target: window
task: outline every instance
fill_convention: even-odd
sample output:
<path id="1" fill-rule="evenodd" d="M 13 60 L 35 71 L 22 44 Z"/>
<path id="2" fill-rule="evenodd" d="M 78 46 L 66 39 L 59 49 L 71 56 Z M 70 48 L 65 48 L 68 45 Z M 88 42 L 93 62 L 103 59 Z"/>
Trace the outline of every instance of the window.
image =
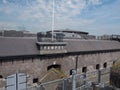
<path id="1" fill-rule="evenodd" d="M 62 46 L 58 46 L 58 49 L 62 48 L 60 47 Z"/>
<path id="2" fill-rule="evenodd" d="M 50 48 L 50 46 L 48 46 L 48 51 Z"/>
<path id="3" fill-rule="evenodd" d="M 115 65 L 115 61 L 113 61 L 113 65 Z"/>
<path id="4" fill-rule="evenodd" d="M 54 48 L 54 46 L 51 46 L 52 51 Z"/>
<path id="5" fill-rule="evenodd" d="M 44 50 L 48 49 L 46 48 L 48 47 L 44 46 Z"/>
<path id="6" fill-rule="evenodd" d="M 73 69 L 70 70 L 70 75 L 72 75 L 72 70 L 75 70 Z"/>
<path id="7" fill-rule="evenodd" d="M 86 73 L 87 71 L 87 67 L 83 67 L 82 70 L 83 73 Z"/>
<path id="8" fill-rule="evenodd" d="M 43 50 L 43 46 L 40 46 L 40 50 Z"/>
<path id="9" fill-rule="evenodd" d="M 57 46 L 55 46 L 55 49 L 57 49 Z"/>
<path id="10" fill-rule="evenodd" d="M 61 49 L 64 49 L 63 45 L 62 47 L 61 45 Z"/>
<path id="11" fill-rule="evenodd" d="M 100 65 L 98 63 L 96 66 L 97 71 L 98 70 L 100 69 Z"/>
<path id="12" fill-rule="evenodd" d="M 0 79 L 3 78 L 2 74 L 1 76 L 0 74 Z"/>
<path id="13" fill-rule="evenodd" d="M 38 82 L 38 78 L 34 78 L 33 81 L 33 83 L 37 83 Z"/>
<path id="14" fill-rule="evenodd" d="M 107 68 L 107 64 L 106 61 L 103 65 L 104 68 Z"/>

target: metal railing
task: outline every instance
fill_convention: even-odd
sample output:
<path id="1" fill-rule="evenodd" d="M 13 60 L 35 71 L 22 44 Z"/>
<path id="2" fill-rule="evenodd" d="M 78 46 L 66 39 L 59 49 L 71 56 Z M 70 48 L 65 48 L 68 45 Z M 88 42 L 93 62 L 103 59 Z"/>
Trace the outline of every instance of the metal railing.
<path id="1" fill-rule="evenodd" d="M 109 86 L 109 81 L 110 69 L 101 69 L 103 70 L 98 70 L 91 72 L 81 74 L 77 75 L 74 73 L 71 77 L 67 78 L 60 79 L 52 81 L 47 82 L 45 83 L 41 83 L 40 85 L 33 87 L 28 87 L 27 90 L 95 90 L 95 88 L 104 88 L 105 86 Z"/>
<path id="2" fill-rule="evenodd" d="M 92 72 L 82 73 L 84 74 L 79 74 L 79 75 L 74 72 L 74 73 L 71 74 L 73 75 L 68 78 L 65 78 L 52 81 L 51 81 L 44 83 L 39 84 L 36 86 L 26 87 L 28 88 L 23 90 L 98 90 L 94 88 L 105 88 L 103 87 L 109 86 L 109 82 L 110 70 L 108 67 L 107 69 L 97 70 Z M 0 89 L 1 90 L 6 90 L 4 89 Z M 105 89 L 101 89 L 103 90 Z"/>

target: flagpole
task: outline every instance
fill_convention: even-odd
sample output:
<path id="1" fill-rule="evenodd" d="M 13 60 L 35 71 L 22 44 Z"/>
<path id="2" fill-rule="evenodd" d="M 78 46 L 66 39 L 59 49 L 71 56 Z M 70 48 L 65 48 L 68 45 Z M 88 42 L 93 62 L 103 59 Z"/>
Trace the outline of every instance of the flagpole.
<path id="1" fill-rule="evenodd" d="M 53 41 L 54 36 L 53 38 L 54 30 L 54 0 L 53 1 L 53 5 L 52 10 L 53 8 L 52 13 L 52 43 Z"/>

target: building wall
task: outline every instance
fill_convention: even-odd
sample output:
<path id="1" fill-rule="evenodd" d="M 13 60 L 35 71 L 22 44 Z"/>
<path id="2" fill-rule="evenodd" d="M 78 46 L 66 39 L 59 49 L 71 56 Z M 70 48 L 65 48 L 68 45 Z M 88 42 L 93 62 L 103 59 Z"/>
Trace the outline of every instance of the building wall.
<path id="1" fill-rule="evenodd" d="M 77 62 L 78 66 L 77 71 L 78 74 L 82 73 L 82 71 L 83 67 L 87 67 L 87 71 L 92 71 L 96 70 L 96 65 L 99 64 L 101 69 L 104 68 L 103 64 L 106 63 L 107 63 L 107 67 L 111 67 L 113 63 L 113 61 L 118 60 L 116 59 L 120 58 L 120 52 L 110 52 L 106 53 L 100 53 L 92 54 L 76 55 L 70 55 L 58 57 L 47 57 L 43 58 L 39 57 L 35 58 L 13 60 L 5 60 L 1 62 L 0 63 L 0 75 L 2 75 L 3 76 L 3 81 L 1 78 L 0 82 L 2 86 L 0 86 L 1 87 L 5 86 L 5 81 L 4 77 L 5 78 L 10 75 L 17 73 L 26 73 L 27 75 L 27 83 L 31 85 L 33 83 L 33 79 L 36 78 L 38 78 L 39 81 L 47 72 L 47 67 L 54 64 L 58 64 L 61 65 L 61 69 L 68 77 L 70 73 L 71 68 L 72 69 L 75 69 L 76 67 L 76 60 L 78 57 L 78 64 Z"/>

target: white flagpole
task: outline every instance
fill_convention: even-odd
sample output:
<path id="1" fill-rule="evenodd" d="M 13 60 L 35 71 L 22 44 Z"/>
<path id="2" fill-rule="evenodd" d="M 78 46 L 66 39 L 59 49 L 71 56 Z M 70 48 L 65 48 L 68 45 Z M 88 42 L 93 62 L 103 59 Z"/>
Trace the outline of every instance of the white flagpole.
<path id="1" fill-rule="evenodd" d="M 53 1 L 53 5 L 52 18 L 52 41 L 53 43 L 53 39 L 54 29 L 54 0 Z"/>

